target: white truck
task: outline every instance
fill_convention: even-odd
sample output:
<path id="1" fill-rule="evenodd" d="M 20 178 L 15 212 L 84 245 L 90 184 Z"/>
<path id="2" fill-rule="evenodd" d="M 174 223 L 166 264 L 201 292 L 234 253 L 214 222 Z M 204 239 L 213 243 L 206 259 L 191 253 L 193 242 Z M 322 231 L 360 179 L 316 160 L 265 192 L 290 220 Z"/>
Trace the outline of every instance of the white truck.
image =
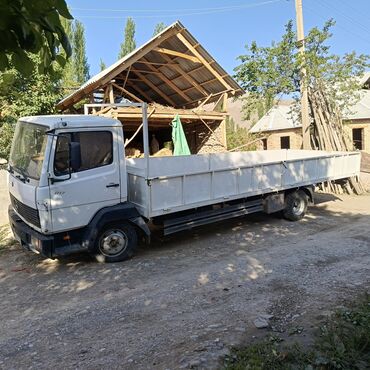
<path id="1" fill-rule="evenodd" d="M 82 251 L 101 256 L 107 262 L 121 261 L 133 256 L 139 237 L 150 241 L 151 225 L 161 225 L 165 235 L 233 217 L 261 211 L 268 213 L 281 211 L 288 220 L 299 220 L 304 216 L 308 203 L 313 202 L 314 185 L 323 181 L 345 179 L 360 174 L 360 152 L 334 152 L 286 150 L 225 153 L 166 157 L 149 157 L 147 110 L 146 104 L 141 104 L 143 111 L 143 130 L 144 158 L 125 158 L 124 134 L 121 122 L 115 119 L 89 115 L 64 115 L 25 117 L 20 119 L 16 127 L 8 168 L 10 197 L 9 218 L 14 235 L 25 248 L 52 258 Z"/>

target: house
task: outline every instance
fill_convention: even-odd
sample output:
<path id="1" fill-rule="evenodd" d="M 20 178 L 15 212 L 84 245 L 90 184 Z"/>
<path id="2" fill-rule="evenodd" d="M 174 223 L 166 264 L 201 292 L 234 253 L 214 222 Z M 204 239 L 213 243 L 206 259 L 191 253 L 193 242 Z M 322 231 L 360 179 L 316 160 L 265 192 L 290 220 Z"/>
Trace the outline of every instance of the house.
<path id="1" fill-rule="evenodd" d="M 302 127 L 299 121 L 299 117 L 294 111 L 294 101 L 283 101 L 276 105 L 252 127 L 249 132 L 257 134 L 258 133 L 266 137 L 261 140 L 261 149 L 302 149 Z M 345 132 L 352 142 L 355 149 L 370 153 L 370 72 L 367 72 L 360 81 L 362 88 L 360 92 L 360 100 L 352 107 L 348 113 L 344 113 L 343 123 Z"/>
<path id="2" fill-rule="evenodd" d="M 260 134 L 261 138 L 261 145 L 260 149 L 268 150 L 279 149 L 302 149 L 302 127 L 298 120 L 297 113 L 293 111 L 293 103 L 290 101 L 283 101 L 272 108 L 248 131 L 251 133 L 256 134 Z"/>
<path id="3" fill-rule="evenodd" d="M 361 82 L 363 88 L 360 92 L 360 99 L 351 109 L 349 113 L 345 114 L 344 123 L 344 128 L 349 137 L 353 141 L 354 148 L 370 153 L 370 71 L 364 75 L 364 76 Z"/>
<path id="4" fill-rule="evenodd" d="M 177 21 L 155 36 L 146 43 L 96 75 L 57 104 L 57 108 L 64 112 L 77 112 L 84 103 L 84 113 L 114 117 L 121 120 L 126 138 L 130 141 L 129 147 L 142 152 L 142 136 L 138 134 L 142 120 L 141 110 L 137 107 L 113 106 L 122 102 L 148 103 L 148 120 L 150 137 L 155 137 L 162 149 L 171 139 L 171 120 L 179 113 L 190 149 L 192 154 L 227 151 L 225 121 L 228 114 L 227 109 L 228 99 L 242 95 L 244 91 L 199 43 L 181 23 Z M 202 108 L 206 105 L 212 104 L 212 110 Z"/>

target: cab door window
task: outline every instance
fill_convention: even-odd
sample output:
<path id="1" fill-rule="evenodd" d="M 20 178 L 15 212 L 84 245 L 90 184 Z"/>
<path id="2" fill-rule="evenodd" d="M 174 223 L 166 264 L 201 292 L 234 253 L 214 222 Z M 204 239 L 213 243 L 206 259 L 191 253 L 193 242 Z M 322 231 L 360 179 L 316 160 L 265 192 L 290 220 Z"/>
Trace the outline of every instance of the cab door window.
<path id="1" fill-rule="evenodd" d="M 111 164 L 113 160 L 113 144 L 112 133 L 108 131 L 83 131 L 81 132 L 76 132 L 60 135 L 57 140 L 55 157 L 54 162 L 54 173 L 58 176 L 67 174 L 69 170 L 69 142 L 77 142 L 80 144 L 81 156 L 81 163 L 80 168 L 72 172 L 79 172 Z"/>

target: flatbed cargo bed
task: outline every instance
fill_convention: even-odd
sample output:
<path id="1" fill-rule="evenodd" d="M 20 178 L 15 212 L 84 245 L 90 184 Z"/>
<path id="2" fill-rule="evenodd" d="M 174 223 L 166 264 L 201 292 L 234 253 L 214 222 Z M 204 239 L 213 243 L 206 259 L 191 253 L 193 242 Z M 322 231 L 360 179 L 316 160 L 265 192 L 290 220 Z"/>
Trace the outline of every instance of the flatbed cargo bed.
<path id="1" fill-rule="evenodd" d="M 127 159 L 128 185 L 128 200 L 135 205 L 142 215 L 148 219 L 185 210 L 258 195 L 271 193 L 293 188 L 311 185 L 330 180 L 343 179 L 358 175 L 360 168 L 361 156 L 359 152 L 337 152 L 290 150 L 271 150 L 263 151 L 206 154 L 200 155 Z"/>

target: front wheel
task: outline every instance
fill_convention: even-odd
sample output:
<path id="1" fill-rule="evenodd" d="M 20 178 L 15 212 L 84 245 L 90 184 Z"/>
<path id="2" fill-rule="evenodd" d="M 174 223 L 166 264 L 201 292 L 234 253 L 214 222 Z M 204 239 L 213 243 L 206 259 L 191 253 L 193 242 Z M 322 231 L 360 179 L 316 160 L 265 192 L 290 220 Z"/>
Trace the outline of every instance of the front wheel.
<path id="1" fill-rule="evenodd" d="M 307 210 L 308 202 L 308 198 L 306 194 L 301 190 L 293 192 L 286 195 L 285 204 L 285 209 L 283 210 L 283 214 L 286 219 L 292 221 L 297 221 L 303 218 Z"/>
<path id="2" fill-rule="evenodd" d="M 97 257 L 98 261 L 107 262 L 118 262 L 126 260 L 132 257 L 137 246 L 137 236 L 136 229 L 131 225 L 127 223 L 116 223 L 104 226 L 100 232 L 95 245 L 94 251 Z"/>

